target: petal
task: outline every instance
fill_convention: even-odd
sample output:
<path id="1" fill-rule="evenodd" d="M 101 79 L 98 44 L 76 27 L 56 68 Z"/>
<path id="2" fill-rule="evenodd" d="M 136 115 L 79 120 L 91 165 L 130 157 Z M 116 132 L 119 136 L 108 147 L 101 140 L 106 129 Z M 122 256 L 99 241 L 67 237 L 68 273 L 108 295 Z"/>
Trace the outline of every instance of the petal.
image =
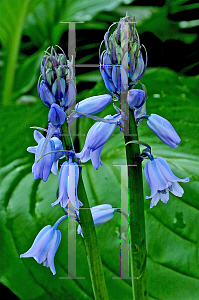
<path id="1" fill-rule="evenodd" d="M 52 104 L 48 115 L 48 120 L 55 126 L 60 126 L 64 123 L 66 118 L 66 114 L 60 106 L 56 104 Z"/>
<path id="2" fill-rule="evenodd" d="M 37 143 L 39 143 L 42 138 L 44 138 L 44 137 L 39 131 L 35 130 L 34 133 L 34 138 Z"/>
<path id="3" fill-rule="evenodd" d="M 159 157 L 157 157 L 156 160 L 156 162 L 159 168 L 163 174 L 167 179 L 168 181 L 173 182 L 178 182 L 176 181 L 184 182 L 188 182 L 189 180 L 189 179 L 187 176 L 185 179 L 181 179 L 175 176 L 171 170 L 171 169 L 167 162 L 163 158 Z"/>
<path id="4" fill-rule="evenodd" d="M 155 175 L 158 186 L 158 190 L 163 190 L 167 188 L 171 185 L 171 182 L 169 182 L 162 172 L 160 168 L 159 170 L 157 163 L 156 164 L 157 160 L 158 159 L 154 159 L 151 163 L 151 166 L 153 170 L 154 174 Z"/>
<path id="5" fill-rule="evenodd" d="M 28 152 L 33 153 L 35 154 L 36 152 L 37 146 L 31 146 L 33 147 L 28 147 L 27 150 Z"/>
<path id="6" fill-rule="evenodd" d="M 156 206 L 160 198 L 160 196 L 158 192 L 153 196 L 153 197 L 150 203 L 150 208 L 153 208 L 151 207 Z"/>
<path id="7" fill-rule="evenodd" d="M 96 170 L 98 169 L 101 164 L 102 166 L 102 162 L 100 158 L 101 152 L 104 146 L 103 144 L 102 146 L 93 151 L 90 151 L 90 158 L 92 162 L 93 166 Z"/>
<path id="8" fill-rule="evenodd" d="M 141 78 L 142 75 L 144 70 L 144 61 L 142 57 L 142 54 L 140 54 L 140 56 L 138 58 L 136 66 L 134 71 L 131 73 L 130 77 L 131 81 L 135 81 Z"/>
<path id="9" fill-rule="evenodd" d="M 65 110 L 71 107 L 75 101 L 77 92 L 74 84 L 72 80 L 71 79 L 68 83 L 67 81 L 67 90 L 64 96 L 64 106 Z"/>
<path id="10" fill-rule="evenodd" d="M 66 207 L 69 201 L 68 196 L 68 186 L 69 168 L 69 164 L 70 163 L 66 162 L 62 164 L 59 176 L 59 198 L 54 203 L 54 205 L 60 202 L 61 207 Z"/>
<path id="11" fill-rule="evenodd" d="M 41 245 L 41 242 L 45 235 L 52 227 L 51 225 L 48 225 L 46 226 L 39 232 L 34 241 L 31 247 L 28 251 L 23 254 L 20 255 L 20 258 L 25 257 L 32 257 L 36 255 Z"/>
<path id="12" fill-rule="evenodd" d="M 38 251 L 34 257 L 34 258 L 39 264 L 45 261 L 47 257 L 47 254 L 49 250 L 50 245 L 54 235 L 54 230 L 52 227 L 43 237 L 41 241 L 40 239 L 40 247 L 38 247 Z"/>
<path id="13" fill-rule="evenodd" d="M 43 181 L 46 182 L 48 178 L 54 161 L 55 153 L 50 153 L 43 157 L 44 161 L 43 170 Z M 56 150 L 55 149 L 54 141 L 52 140 L 50 140 L 47 145 L 44 152 L 45 153 L 52 151 Z"/>
<path id="14" fill-rule="evenodd" d="M 68 188 L 68 193 L 69 199 L 73 206 L 77 208 L 79 208 L 79 203 L 77 195 L 77 186 L 79 178 L 79 168 L 77 164 L 75 163 L 70 163 L 69 166 L 69 171 Z"/>
<path id="15" fill-rule="evenodd" d="M 169 199 L 169 193 L 168 189 L 166 189 L 166 193 L 160 193 L 162 192 L 159 193 L 160 197 L 160 199 L 163 203 L 167 203 Z"/>
<path id="16" fill-rule="evenodd" d="M 105 144 L 112 134 L 115 129 L 117 125 L 115 122 L 115 124 L 111 124 L 102 122 L 97 122 L 98 124 L 91 138 L 90 137 L 90 142 L 88 148 L 94 150 L 95 150 L 101 146 Z M 111 116 L 108 115 L 103 119 L 107 119 L 111 117 Z"/>
<path id="17" fill-rule="evenodd" d="M 58 160 L 54 161 L 52 165 L 51 172 L 55 175 L 59 174 L 58 173 Z"/>
<path id="18" fill-rule="evenodd" d="M 116 88 L 114 84 L 113 83 L 112 79 L 110 79 L 104 70 L 103 67 L 102 67 L 100 71 L 101 71 L 101 73 L 104 83 L 106 87 L 109 91 L 109 92 L 114 93 L 116 92 Z"/>
<path id="19" fill-rule="evenodd" d="M 80 161 L 83 163 L 87 162 L 90 158 L 90 154 L 91 150 L 86 148 L 85 149 L 85 145 L 83 149 L 81 152 L 76 154 L 76 157 L 82 160 Z"/>
<path id="20" fill-rule="evenodd" d="M 170 192 L 174 194 L 175 196 L 182 197 L 182 196 L 184 193 L 184 191 L 182 187 L 176 182 L 175 182 L 173 183 L 172 184 L 172 188 L 171 186 Z"/>
<path id="21" fill-rule="evenodd" d="M 39 90 L 39 95 L 44 104 L 49 107 L 54 103 L 56 103 L 56 100 L 54 96 L 51 92 L 48 87 L 42 79 Z"/>
<path id="22" fill-rule="evenodd" d="M 56 272 L 54 264 L 54 257 L 59 246 L 61 239 L 61 232 L 58 230 L 54 230 L 54 235 L 52 240 L 51 243 L 47 256 L 47 263 L 50 268 L 50 269 L 54 276 L 56 273 Z"/>
<path id="23" fill-rule="evenodd" d="M 151 190 L 151 194 L 150 196 L 146 196 L 146 199 L 153 197 L 157 193 L 158 189 L 158 185 L 153 171 L 150 167 L 151 161 L 150 161 L 148 162 L 147 162 L 144 168 L 144 170 L 145 178 Z"/>

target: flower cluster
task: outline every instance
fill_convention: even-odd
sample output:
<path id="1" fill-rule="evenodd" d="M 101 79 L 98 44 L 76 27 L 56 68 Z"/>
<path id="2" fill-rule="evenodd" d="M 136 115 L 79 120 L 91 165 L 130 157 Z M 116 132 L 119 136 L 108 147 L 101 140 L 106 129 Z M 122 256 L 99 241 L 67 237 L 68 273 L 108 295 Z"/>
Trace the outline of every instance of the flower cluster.
<path id="1" fill-rule="evenodd" d="M 49 225 L 43 228 L 37 236 L 30 249 L 19 257 L 33 257 L 37 262 L 49 267 L 53 274 L 56 274 L 54 263 L 54 257 L 61 240 L 61 233 L 57 228 L 61 221 L 69 217 L 73 219 L 79 223 L 78 232 L 83 236 L 79 214 L 79 210 L 84 204 L 79 200 L 77 190 L 79 178 L 79 173 L 81 168 L 79 160 L 80 158 L 82 163 L 91 160 L 95 169 L 98 169 L 102 163 L 100 156 L 103 146 L 110 137 L 116 126 L 120 126 L 121 120 L 120 112 L 114 115 L 109 115 L 101 119 L 92 126 L 87 135 L 84 147 L 80 153 L 75 153 L 74 149 L 68 150 L 64 149 L 62 141 L 62 126 L 66 121 L 68 125 L 74 120 L 85 115 L 91 117 L 105 108 L 112 101 L 112 96 L 107 94 L 91 97 L 83 100 L 75 105 L 75 109 L 67 119 L 66 114 L 66 110 L 74 104 L 76 97 L 76 90 L 73 75 L 72 62 L 68 61 L 63 51 L 59 55 L 52 46 L 50 53 L 48 48 L 40 67 L 41 73 L 40 80 L 38 84 L 38 92 L 41 99 L 46 106 L 49 107 L 48 120 L 49 121 L 47 130 L 39 127 L 35 127 L 46 132 L 46 137 L 37 130 L 34 131 L 34 138 L 38 145 L 36 146 L 28 147 L 27 151 L 35 154 L 35 161 L 32 167 L 32 171 L 34 175 L 34 179 L 41 179 L 46 182 L 51 172 L 57 175 L 59 170 L 59 186 L 57 198 L 51 205 L 52 207 L 59 203 L 64 210 L 65 215 L 58 220 L 53 227 Z M 114 211 L 119 209 L 112 209 L 111 205 L 106 204 L 91 208 L 94 223 L 96 226 L 106 222 L 112 218 Z M 60 159 L 66 159 L 61 165 L 60 172 L 58 164 Z M 74 208 L 69 207 L 69 201 Z"/>
<path id="2" fill-rule="evenodd" d="M 105 144 L 118 126 L 122 132 L 124 123 L 127 119 L 126 114 L 120 108 L 113 104 L 116 111 L 116 115 L 110 115 L 100 118 L 94 115 L 109 105 L 113 99 L 117 101 L 122 99 L 121 95 L 126 95 L 126 102 L 129 109 L 133 111 L 137 126 L 145 117 L 149 127 L 164 143 L 173 148 L 179 147 L 180 138 L 169 121 L 155 114 L 147 115 L 146 106 L 147 93 L 144 85 L 140 81 L 145 71 L 147 63 L 147 55 L 144 63 L 138 34 L 135 27 L 135 20 L 127 16 L 120 20 L 114 32 L 110 35 L 111 25 L 104 37 L 105 50 L 100 55 L 100 71 L 106 87 L 111 95 L 107 94 L 86 98 L 75 105 L 76 91 L 73 75 L 72 61 L 68 61 L 64 53 L 58 54 L 53 47 L 47 50 L 41 64 L 41 74 L 38 86 L 39 95 L 44 104 L 49 107 L 48 122 L 48 129 L 45 137 L 38 131 L 34 130 L 34 136 L 37 146 L 29 147 L 28 151 L 35 154 L 35 161 L 32 168 L 35 179 L 41 178 L 44 182 L 48 180 L 50 173 L 59 174 L 59 186 L 57 198 L 50 206 L 59 204 L 64 210 L 65 215 L 58 220 L 53 227 L 49 225 L 43 228 L 37 236 L 31 248 L 19 257 L 34 257 L 38 263 L 43 262 L 44 266 L 50 267 L 51 271 L 55 275 L 54 258 L 61 239 L 61 233 L 57 228 L 61 221 L 69 217 L 78 222 L 78 234 L 83 235 L 79 211 L 83 205 L 81 201 L 81 194 L 78 196 L 78 183 L 81 170 L 80 162 L 84 163 L 91 160 L 93 166 L 96 170 L 103 165 L 101 158 L 101 153 Z M 152 198 L 150 207 L 155 206 L 159 200 L 165 203 L 169 200 L 169 191 L 180 198 L 183 194 L 183 189 L 177 182 L 188 182 L 189 178 L 181 179 L 173 174 L 167 162 L 161 157 L 154 158 L 148 146 L 139 157 L 151 159 L 146 164 L 144 170 L 146 180 L 151 189 L 151 195 L 147 198 Z M 74 149 L 71 136 L 71 150 L 64 149 L 62 142 L 62 124 L 67 123 L 69 135 L 71 122 L 80 117 L 87 117 L 97 121 L 88 131 L 83 149 L 78 153 Z M 95 226 L 102 224 L 113 218 L 115 212 L 121 209 L 114 209 L 110 204 L 103 204 L 91 208 L 91 212 Z M 66 110 L 73 105 L 75 106 L 71 114 L 66 118 Z M 64 160 L 59 171 L 58 163 L 60 159 Z M 142 89 L 134 88 L 137 84 L 141 85 Z"/>

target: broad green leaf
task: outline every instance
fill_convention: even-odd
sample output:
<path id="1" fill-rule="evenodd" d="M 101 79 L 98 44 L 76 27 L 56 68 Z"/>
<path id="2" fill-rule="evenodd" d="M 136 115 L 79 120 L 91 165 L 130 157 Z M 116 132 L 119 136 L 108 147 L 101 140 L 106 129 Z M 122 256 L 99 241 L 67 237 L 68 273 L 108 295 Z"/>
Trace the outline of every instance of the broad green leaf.
<path id="1" fill-rule="evenodd" d="M 11 1 L 1 0 L 1 12 L 4 12 L 1 15 L 0 38 L 2 45 L 4 53 L 4 62 L 2 75 L 3 88 L 1 92 L 1 96 L 3 104 L 7 104 L 11 103 L 12 97 L 12 93 L 14 82 L 16 67 L 18 59 L 18 54 L 20 47 L 21 38 L 23 30 L 23 26 L 28 13 L 32 10 L 38 5 L 39 1 L 21 0 L 23 1 L 9 0 Z"/>
<path id="2" fill-rule="evenodd" d="M 183 178 L 189 176 L 190 183 L 181 183 L 185 193 L 181 199 L 170 194 L 170 199 L 167 204 L 159 202 L 156 207 L 149 208 L 150 200 L 145 200 L 145 207 L 148 259 L 147 263 L 148 277 L 148 290 L 150 299 L 178 300 L 191 299 L 196 299 L 199 292 L 198 283 L 199 278 L 198 269 L 198 223 L 199 207 L 198 203 L 199 179 L 198 173 L 199 163 L 197 148 L 198 140 L 197 119 L 198 113 L 197 98 L 198 78 L 181 77 L 169 69 L 149 69 L 143 77 L 142 81 L 148 89 L 148 97 L 147 101 L 148 113 L 156 113 L 168 119 L 179 134 L 182 140 L 177 150 L 170 148 L 158 139 L 150 130 L 144 120 L 138 127 L 140 140 L 152 145 L 152 155 L 165 158 L 176 176 Z M 58 186 L 58 176 L 51 175 L 46 183 L 39 180 L 34 180 L 28 161 L 19 159 L 2 168 L 1 195 L 1 231 L 2 259 L 1 282 L 8 287 L 21 299 L 94 299 L 82 236 L 78 234 L 76 239 L 77 259 L 77 276 L 87 279 L 66 280 L 58 277 L 68 277 L 68 220 L 63 221 L 59 227 L 62 233 L 62 239 L 55 257 L 55 265 L 57 273 L 54 277 L 49 269 L 37 264 L 33 258 L 20 259 L 19 255 L 27 251 L 33 243 L 35 237 L 42 228 L 48 224 L 53 225 L 63 212 L 59 205 L 53 207 L 49 205 L 56 200 L 56 193 Z M 101 157 L 104 166 L 95 171 L 90 161 L 83 168 L 83 177 L 91 206 L 108 203 L 115 207 L 121 207 L 121 168 L 112 165 L 125 163 L 125 149 L 122 135 L 118 129 L 105 145 Z M 4 150 L 2 154 L 8 161 L 25 156 L 30 158 L 31 154 L 25 155 L 24 136 L 32 136 L 31 130 L 28 134 L 27 127 L 32 125 L 41 126 L 46 122 L 48 110 L 43 104 L 36 103 L 29 106 L 18 106 L 4 113 L 2 123 L 4 130 L 3 138 Z M 100 226 L 96 227 L 110 300 L 119 298 L 132 299 L 130 280 L 114 280 L 120 273 L 120 214 L 115 213 L 114 219 Z M 90 126 L 96 122 L 84 117 L 78 119 L 79 134 L 86 134 Z M 87 97 L 107 93 L 102 80 L 92 90 L 88 92 Z M 102 117 L 106 115 L 115 113 L 111 103 L 107 108 L 98 115 Z M 145 197 L 151 191 L 143 177 Z M 80 151 L 84 145 L 85 136 L 80 136 Z M 14 152 L 17 141 L 21 151 Z M 11 127 L 17 128 L 17 119 L 20 127 L 12 133 Z M 127 182 L 122 182 L 123 186 L 127 194 Z M 9 150 L 10 159 L 5 157 Z M 28 146 L 37 144 L 33 141 Z M 78 194 L 80 201 L 82 194 Z"/>

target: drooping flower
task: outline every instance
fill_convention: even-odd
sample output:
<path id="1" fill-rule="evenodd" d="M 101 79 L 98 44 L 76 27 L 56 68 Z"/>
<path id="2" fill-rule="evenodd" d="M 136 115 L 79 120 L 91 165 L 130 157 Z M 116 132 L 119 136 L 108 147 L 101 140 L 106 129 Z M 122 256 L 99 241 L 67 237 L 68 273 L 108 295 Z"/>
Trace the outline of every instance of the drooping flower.
<path id="1" fill-rule="evenodd" d="M 42 73 L 42 79 L 38 86 L 38 92 L 40 97 L 44 104 L 50 108 L 52 104 L 58 104 L 65 110 L 71 107 L 74 102 L 76 98 L 76 90 L 74 82 L 73 68 L 72 66 L 74 62 L 67 60 L 66 56 L 62 49 L 62 54 L 58 54 L 53 47 L 51 47 L 50 54 L 47 48 L 46 54 L 43 60 L 40 65 L 41 75 Z"/>
<path id="2" fill-rule="evenodd" d="M 112 206 L 108 204 L 105 204 L 101 205 L 95 206 L 91 208 L 91 212 L 95 227 L 96 226 L 97 226 L 109 221 L 109 220 L 113 218 L 114 214 L 114 211 L 118 209 L 116 209 L 112 208 Z M 77 230 L 78 234 L 81 234 L 83 238 L 83 235 L 81 225 L 79 225 Z"/>
<path id="3" fill-rule="evenodd" d="M 81 201 L 78 199 L 77 192 L 77 188 L 79 177 L 79 168 L 77 164 L 78 163 L 72 162 L 69 157 L 69 162 L 67 161 L 62 164 L 59 176 L 59 196 L 57 200 L 53 203 L 50 205 L 53 206 L 59 203 L 60 203 L 61 207 L 65 208 L 69 202 L 70 201 L 73 206 L 78 209 L 79 209 L 79 207 L 83 205 Z"/>
<path id="4" fill-rule="evenodd" d="M 33 257 L 39 264 L 43 263 L 43 266 L 49 267 L 54 276 L 56 272 L 54 264 L 54 258 L 60 243 L 61 239 L 61 233 L 58 229 L 57 231 L 57 226 L 65 219 L 67 218 L 66 214 L 65 216 L 63 216 L 55 223 L 53 227 L 50 225 L 45 226 L 38 234 L 35 239 L 32 246 L 31 247 L 28 251 L 23 254 L 20 255 L 20 258 L 24 258 Z"/>
<path id="5" fill-rule="evenodd" d="M 111 101 L 112 97 L 110 95 L 106 94 L 103 95 L 95 96 L 87 98 L 81 101 L 76 104 L 75 109 L 76 112 L 73 112 L 69 117 L 67 122 L 70 123 L 76 118 L 82 117 L 81 113 L 89 115 L 92 115 L 97 113 L 104 109 Z M 80 114 L 76 113 L 79 112 Z"/>
<path id="6" fill-rule="evenodd" d="M 146 163 L 144 170 L 146 180 L 151 190 L 151 194 L 150 196 L 146 196 L 146 199 L 152 198 L 150 206 L 150 208 L 157 205 L 157 204 L 160 199 L 163 203 L 167 203 L 169 199 L 169 192 L 173 193 L 175 196 L 182 197 L 182 196 L 184 192 L 183 188 L 180 186 L 178 182 L 188 182 L 190 178 L 186 177 L 185 179 L 181 179 L 175 176 L 172 172 L 168 164 L 163 158 L 159 157 L 158 156 L 155 160 L 151 155 L 151 160 Z"/>
<path id="7" fill-rule="evenodd" d="M 110 137 L 117 125 L 117 123 L 116 122 L 112 124 L 101 122 L 96 122 L 90 129 L 87 134 L 87 135 L 84 146 L 81 152 L 76 154 L 76 155 L 80 160 L 81 158 L 81 162 L 86 162 L 90 159 L 91 159 L 93 166 L 96 170 L 98 169 L 100 165 L 103 165 L 100 156 L 104 145 Z M 118 117 L 118 115 L 110 116 L 112 115 L 108 115 L 103 119 L 110 119 L 114 120 L 114 118 Z"/>
<path id="8" fill-rule="evenodd" d="M 119 99 L 120 95 L 126 93 L 128 86 L 133 87 L 141 78 L 145 71 L 147 62 L 147 60 L 145 64 L 143 58 L 141 51 L 141 47 L 138 34 L 135 27 L 135 23 L 136 23 L 134 19 L 127 16 L 120 20 L 117 27 L 114 32 L 110 36 L 109 33 L 112 24 L 104 36 L 104 42 L 106 50 L 101 53 L 100 60 L 100 71 L 106 87 L 109 91 L 111 93 Z"/>
<path id="9" fill-rule="evenodd" d="M 36 141 L 38 144 L 38 146 L 29 147 L 28 146 L 27 151 L 35 154 L 35 162 L 32 167 L 32 171 L 34 174 L 34 178 L 36 179 L 41 178 L 45 182 L 48 178 L 51 171 L 56 175 L 58 172 L 58 160 L 63 157 L 63 153 L 59 152 L 55 153 L 55 152 L 48 154 L 45 153 L 60 150 L 63 150 L 63 146 L 60 140 L 56 137 L 51 138 L 47 143 L 45 147 L 45 149 L 44 147 L 46 140 L 42 134 L 36 130 L 34 132 L 34 137 Z M 37 162 L 40 156 L 46 154 L 45 156 L 44 156 Z M 44 149 L 42 155 L 41 154 L 43 147 Z"/>
<path id="10" fill-rule="evenodd" d="M 152 115 L 148 117 L 147 124 L 149 127 L 164 143 L 173 148 L 177 148 L 181 140 L 180 138 L 173 127 L 169 121 L 164 118 L 160 116 L 155 114 L 150 114 Z"/>

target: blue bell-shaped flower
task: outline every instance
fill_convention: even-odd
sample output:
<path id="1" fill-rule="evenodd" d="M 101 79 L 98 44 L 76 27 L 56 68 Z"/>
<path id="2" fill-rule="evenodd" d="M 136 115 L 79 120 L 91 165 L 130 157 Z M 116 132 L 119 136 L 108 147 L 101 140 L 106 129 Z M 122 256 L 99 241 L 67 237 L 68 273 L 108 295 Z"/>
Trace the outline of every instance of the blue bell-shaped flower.
<path id="1" fill-rule="evenodd" d="M 100 122 L 96 122 L 90 129 L 87 134 L 84 146 L 81 152 L 75 155 L 82 160 L 80 161 L 83 162 L 87 162 L 90 158 L 91 160 L 94 168 L 97 170 L 102 163 L 100 156 L 104 145 L 110 137 L 117 125 L 117 123 L 116 122 L 112 124 L 108 123 Z M 113 116 L 109 115 L 104 118 L 105 120 L 110 119 L 114 120 L 118 115 Z"/>
<path id="2" fill-rule="evenodd" d="M 115 209 L 110 205 L 108 204 L 105 204 L 101 205 L 95 206 L 91 208 L 91 212 L 95 227 L 96 226 L 97 226 L 107 222 L 111 219 L 113 218 Z M 81 225 L 79 225 L 77 230 L 78 234 L 81 234 L 83 238 L 83 235 Z"/>
<path id="3" fill-rule="evenodd" d="M 65 121 L 66 117 L 66 114 L 60 106 L 56 104 L 52 104 L 50 110 L 49 109 L 48 119 L 55 127 L 58 126 L 58 127 L 62 125 Z"/>
<path id="4" fill-rule="evenodd" d="M 20 258 L 24 258 L 33 257 L 39 264 L 43 263 L 43 266 L 49 267 L 54 276 L 56 272 L 54 264 L 54 259 L 55 255 L 60 243 L 61 239 L 61 233 L 58 229 L 57 231 L 57 227 L 65 218 L 66 220 L 67 216 L 62 216 L 54 225 L 53 227 L 50 225 L 45 226 L 38 234 L 35 239 L 32 246 L 31 247 L 28 251 L 23 254 L 20 255 Z"/>
<path id="5" fill-rule="evenodd" d="M 147 124 L 149 127 L 164 143 L 173 148 L 177 148 L 181 140 L 180 138 L 173 127 L 169 121 L 164 118 L 160 116 L 155 114 L 150 114 L 152 115 L 148 117 Z"/>
<path id="6" fill-rule="evenodd" d="M 178 183 L 179 182 L 188 182 L 190 178 L 186 177 L 185 179 L 181 179 L 175 176 L 171 170 L 168 164 L 163 158 L 159 157 L 158 156 L 155 160 L 151 155 L 151 160 L 146 163 L 144 170 L 145 177 L 147 182 L 150 187 L 151 191 L 151 195 L 146 197 L 146 199 L 152 198 L 150 206 L 150 208 L 157 205 L 157 204 L 160 199 L 163 203 L 167 203 L 169 199 L 169 192 L 173 193 L 175 196 L 182 197 L 182 196 L 184 192 L 182 188 Z"/>
<path id="7" fill-rule="evenodd" d="M 67 161 L 62 164 L 59 176 L 59 196 L 57 200 L 53 203 L 50 205 L 53 206 L 59 203 L 60 203 L 61 207 L 65 208 L 68 204 L 69 200 L 73 206 L 78 209 L 79 209 L 79 207 L 83 205 L 81 201 L 78 198 L 77 193 L 77 189 L 79 177 L 79 167 L 75 162 L 73 163 L 69 158 L 69 162 L 67 162 Z"/>

